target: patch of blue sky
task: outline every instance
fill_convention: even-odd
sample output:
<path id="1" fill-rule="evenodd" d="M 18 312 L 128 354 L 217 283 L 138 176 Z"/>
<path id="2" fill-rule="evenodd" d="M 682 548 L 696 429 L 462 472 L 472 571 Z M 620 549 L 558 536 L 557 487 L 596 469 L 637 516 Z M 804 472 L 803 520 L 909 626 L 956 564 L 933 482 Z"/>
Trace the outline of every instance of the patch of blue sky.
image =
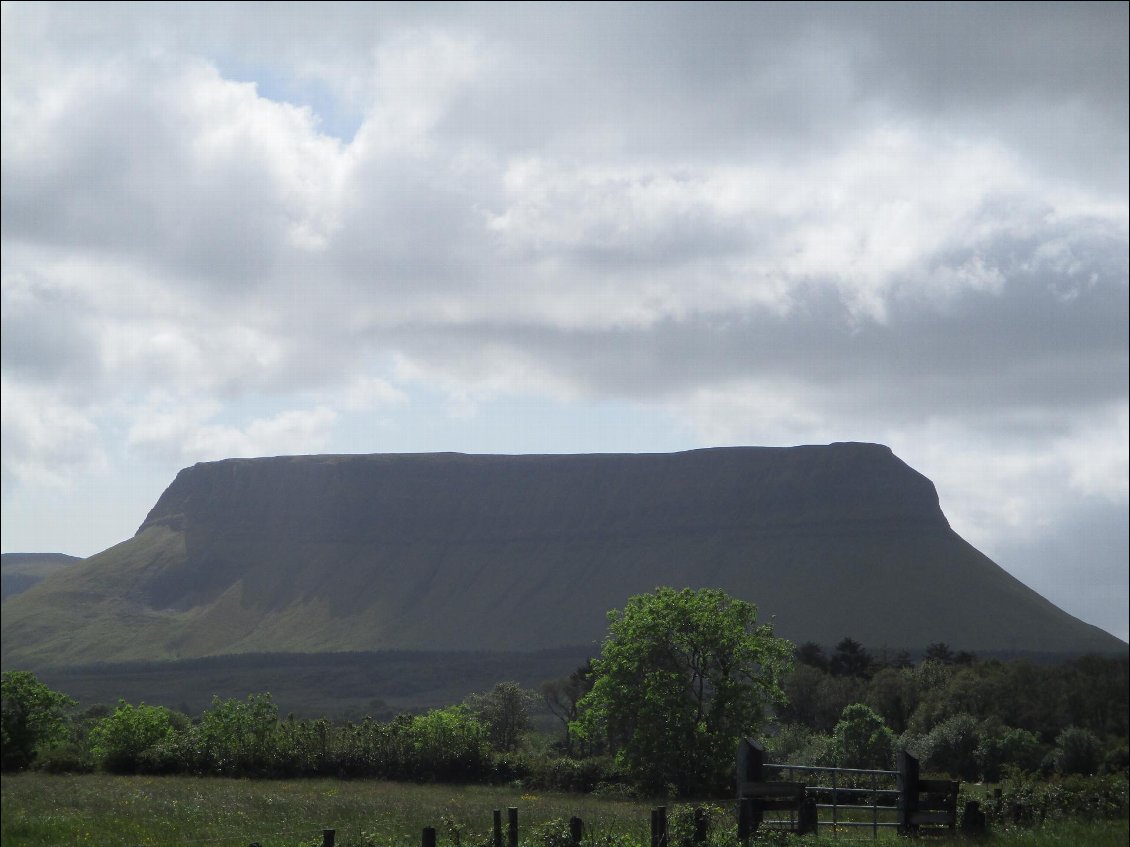
<path id="1" fill-rule="evenodd" d="M 336 138 L 347 144 L 354 138 L 364 119 L 364 114 L 349 103 L 347 98 L 341 96 L 324 80 L 314 76 L 282 73 L 263 65 L 250 63 L 237 57 L 229 56 L 214 60 L 223 78 L 237 82 L 254 83 L 259 97 L 277 102 L 309 108 L 316 118 L 319 131 L 325 135 Z"/>

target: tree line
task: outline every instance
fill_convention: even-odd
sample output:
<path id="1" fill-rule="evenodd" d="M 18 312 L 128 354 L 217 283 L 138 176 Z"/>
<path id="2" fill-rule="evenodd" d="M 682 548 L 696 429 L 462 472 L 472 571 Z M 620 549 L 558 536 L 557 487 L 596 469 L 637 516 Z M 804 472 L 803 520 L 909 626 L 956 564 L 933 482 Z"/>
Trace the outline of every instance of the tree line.
<path id="1" fill-rule="evenodd" d="M 1021 661 L 979 660 L 971 653 L 953 652 L 945 643 L 933 644 L 916 664 L 904 653 L 875 656 L 852 638 L 844 638 L 828 656 L 817 644 L 807 643 L 797 647 L 795 667 L 782 680 L 787 702 L 778 711 L 778 731 L 768 742 L 777 758 L 799 763 L 870 767 L 884 767 L 899 747 L 918 755 L 926 767 L 965 780 L 998 780 L 1009 769 L 1032 773 L 1125 773 L 1127 768 L 1128 704 L 1128 657 L 1086 656 L 1051 666 Z"/>
<path id="2" fill-rule="evenodd" d="M 795 647 L 758 622 L 756 607 L 719 591 L 661 588 L 609 613 L 609 629 L 600 654 L 562 679 L 547 681 L 536 694 L 508 681 L 456 705 L 419 714 L 347 722 L 281 717 L 269 693 L 251 694 L 245 699 L 217 699 L 196 719 L 161 706 L 125 703 L 76 712 L 74 701 L 21 670 L 3 673 L 3 768 L 23 768 L 289 777 L 320 775 L 451 782 L 523 781 L 533 787 L 567 790 L 631 790 L 644 794 L 718 796 L 731 793 L 735 745 L 743 734 L 762 738 L 774 762 L 888 768 L 901 747 L 919 756 L 926 769 L 964 779 L 999 779 L 1004 773 L 1127 773 L 1127 659 L 1088 657 L 1053 666 L 979 659 L 935 643 L 917 663 L 905 654 L 875 655 L 848 637 L 829 654 L 812 642 Z M 531 732 L 530 713 L 539 699 L 561 725 L 555 738 Z"/>

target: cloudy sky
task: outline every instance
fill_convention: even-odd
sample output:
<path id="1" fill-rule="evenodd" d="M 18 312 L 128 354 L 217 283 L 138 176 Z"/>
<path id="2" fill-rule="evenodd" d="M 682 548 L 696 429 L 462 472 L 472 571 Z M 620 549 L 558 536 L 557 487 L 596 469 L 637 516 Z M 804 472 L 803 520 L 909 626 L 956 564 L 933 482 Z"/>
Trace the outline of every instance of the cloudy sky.
<path id="1" fill-rule="evenodd" d="M 1128 4 L 695 5 L 2 5 L 3 550 L 92 554 L 131 535 L 179 467 L 223 457 L 322 452 L 655 452 L 732 444 L 785 445 L 850 440 L 882 442 L 935 482 L 953 527 L 1009 571 L 1072 613 L 1127 639 L 1128 379 Z"/>

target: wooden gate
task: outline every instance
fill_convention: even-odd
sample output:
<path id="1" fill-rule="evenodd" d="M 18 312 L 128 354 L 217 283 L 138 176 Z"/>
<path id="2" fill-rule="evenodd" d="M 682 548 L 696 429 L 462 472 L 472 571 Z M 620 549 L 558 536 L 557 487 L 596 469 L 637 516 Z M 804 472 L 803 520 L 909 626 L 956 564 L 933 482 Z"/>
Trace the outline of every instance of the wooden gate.
<path id="1" fill-rule="evenodd" d="M 832 830 L 870 828 L 874 837 L 881 828 L 897 828 L 900 834 L 913 835 L 937 828 L 956 829 L 956 811 L 959 783 L 946 780 L 920 780 L 918 760 L 906 751 L 899 752 L 898 770 L 860 769 L 766 763 L 764 747 L 752 739 L 743 739 L 739 745 L 737 760 L 738 815 L 739 840 L 746 841 L 762 826 L 801 834 L 818 831 L 821 826 L 831 826 Z M 784 774 L 803 778 L 798 781 L 786 781 L 779 778 Z"/>

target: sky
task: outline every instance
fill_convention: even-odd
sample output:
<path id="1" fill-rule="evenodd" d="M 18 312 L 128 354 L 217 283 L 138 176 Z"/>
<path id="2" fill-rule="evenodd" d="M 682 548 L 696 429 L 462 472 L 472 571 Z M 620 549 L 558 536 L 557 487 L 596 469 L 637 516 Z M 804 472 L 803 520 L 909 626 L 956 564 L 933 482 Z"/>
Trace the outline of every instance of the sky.
<path id="1" fill-rule="evenodd" d="M 130 537 L 180 467 L 231 456 L 453 451 L 472 453 L 664 452 L 711 446 L 881 442 L 933 481 L 952 526 L 998 564 L 1072 614 L 1128 639 L 1128 4 L 847 4 L 3 4 L 0 121 L 3 551 L 92 554 Z"/>

